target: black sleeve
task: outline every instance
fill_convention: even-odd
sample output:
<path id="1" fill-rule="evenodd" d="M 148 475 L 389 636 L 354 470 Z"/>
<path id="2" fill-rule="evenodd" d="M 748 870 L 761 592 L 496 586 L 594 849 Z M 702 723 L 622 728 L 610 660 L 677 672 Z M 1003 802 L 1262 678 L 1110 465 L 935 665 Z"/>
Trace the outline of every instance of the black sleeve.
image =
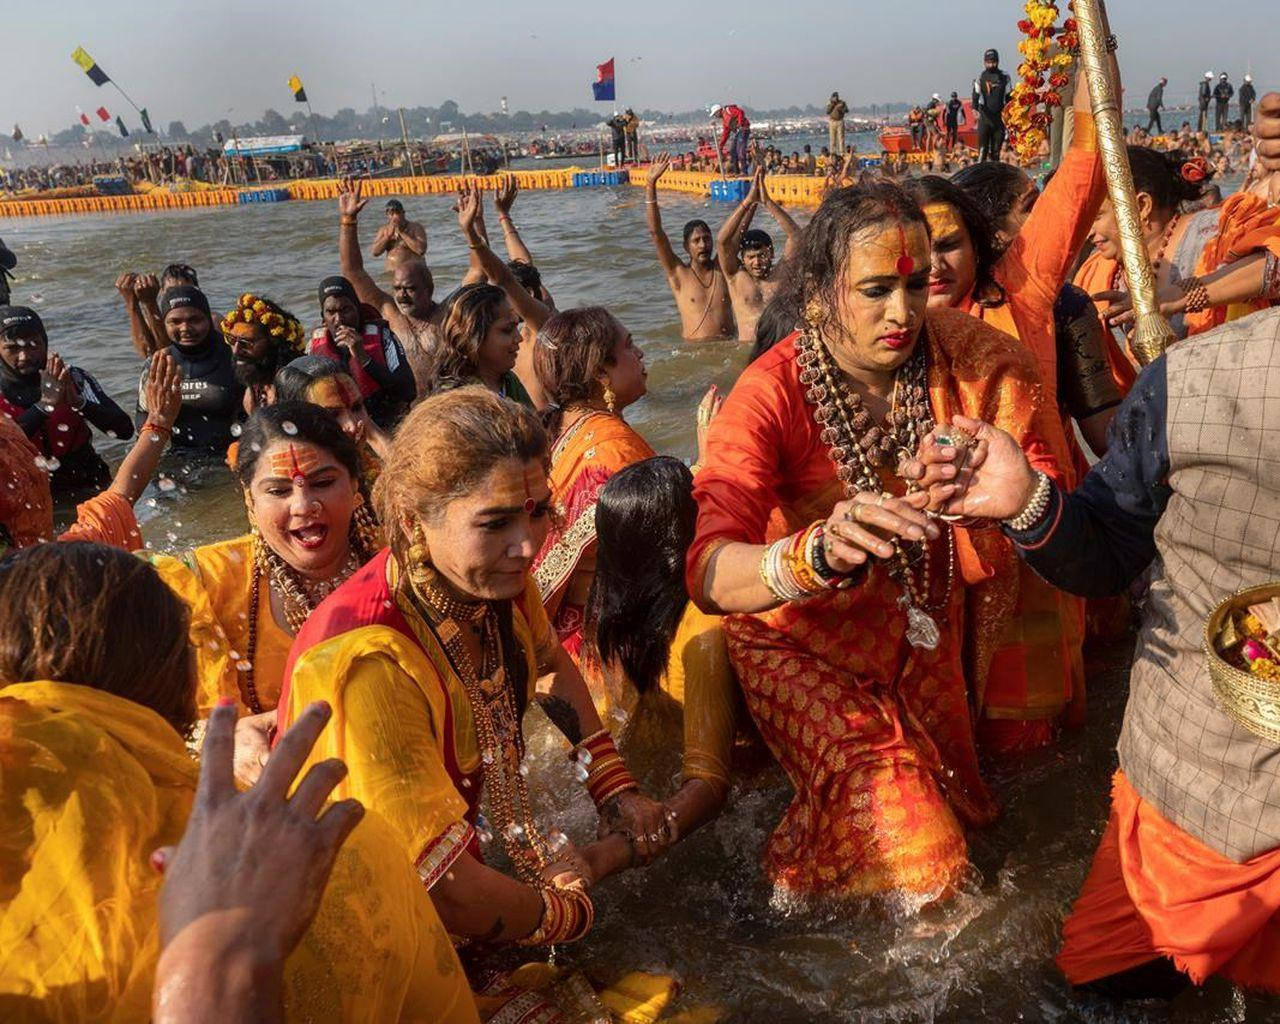
<path id="1" fill-rule="evenodd" d="M 384 393 L 393 400 L 406 403 L 412 403 L 416 396 L 416 385 L 412 370 L 400 342 L 388 327 L 384 327 L 382 333 L 382 343 L 386 367 L 373 361 L 363 369 L 377 382 Z"/>
<path id="2" fill-rule="evenodd" d="M 0 240 L 0 268 L 7 270 L 11 270 L 15 267 L 17 262 L 15 254 L 5 246 L 2 240 Z"/>
<path id="3" fill-rule="evenodd" d="M 119 440 L 128 440 L 133 436 L 134 428 L 132 420 L 105 391 L 92 375 L 73 367 L 72 373 L 77 387 L 85 402 L 82 413 L 86 420 L 99 430 Z"/>
<path id="4" fill-rule="evenodd" d="M 44 426 L 47 416 L 39 400 L 17 416 L 16 421 L 27 437 L 33 439 L 40 429 Z"/>
<path id="5" fill-rule="evenodd" d="M 1147 567 L 1156 554 L 1154 531 L 1172 493 L 1168 485 L 1167 394 L 1165 359 L 1160 358 L 1145 369 L 1118 411 L 1109 432 L 1109 450 L 1075 491 L 1067 495 L 1054 488 L 1049 509 L 1040 524 L 1025 532 L 1007 531 L 1023 558 L 1041 577 L 1058 588 L 1083 597 L 1102 597 L 1120 593 Z"/>

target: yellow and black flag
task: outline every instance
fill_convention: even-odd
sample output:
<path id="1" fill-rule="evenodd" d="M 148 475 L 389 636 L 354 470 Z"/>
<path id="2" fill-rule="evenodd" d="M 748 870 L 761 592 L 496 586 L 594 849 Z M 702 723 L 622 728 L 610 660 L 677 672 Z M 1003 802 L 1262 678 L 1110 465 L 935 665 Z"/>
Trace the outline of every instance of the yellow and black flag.
<path id="1" fill-rule="evenodd" d="M 109 77 L 97 64 L 83 47 L 77 47 L 71 56 L 74 62 L 82 68 L 95 85 L 100 86 L 110 81 Z"/>
<path id="2" fill-rule="evenodd" d="M 296 102 L 305 103 L 308 99 L 302 82 L 299 76 L 295 74 L 290 77 L 287 84 L 294 96 Z"/>

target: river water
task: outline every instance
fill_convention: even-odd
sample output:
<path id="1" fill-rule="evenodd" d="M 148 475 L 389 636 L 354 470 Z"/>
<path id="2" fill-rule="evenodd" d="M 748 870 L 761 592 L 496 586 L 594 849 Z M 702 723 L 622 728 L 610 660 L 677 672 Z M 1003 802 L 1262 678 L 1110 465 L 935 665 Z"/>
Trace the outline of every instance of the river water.
<path id="1" fill-rule="evenodd" d="M 1005 812 L 998 823 L 971 838 L 974 872 L 969 887 L 945 905 L 913 916 L 874 911 L 819 914 L 776 911 L 758 866 L 762 844 L 790 798 L 788 784 L 774 767 L 742 780 L 726 813 L 649 870 L 602 883 L 597 892 L 597 925 L 590 939 L 561 956 L 603 982 L 634 968 L 678 975 L 685 987 L 677 1009 L 719 1008 L 723 1020 L 785 1023 L 807 1021 L 1090 1021 L 1167 1020 L 1221 1024 L 1280 1019 L 1280 1002 L 1242 996 L 1220 982 L 1179 999 L 1170 1014 L 1151 1010 L 1122 1015 L 1070 996 L 1052 964 L 1062 919 L 1079 887 L 1104 823 L 1129 650 L 1111 647 L 1089 657 L 1090 715 L 1088 727 L 1065 736 L 1057 748 L 991 770 Z M 19 258 L 13 301 L 33 305 L 47 321 L 52 348 L 93 374 L 130 410 L 140 368 L 113 280 L 124 269 L 156 270 L 172 260 L 193 264 L 216 311 L 225 310 L 244 289 L 270 295 L 311 324 L 319 318 L 314 286 L 336 270 L 337 204 L 290 202 L 162 213 L 8 221 L 0 232 Z M 521 194 L 513 214 L 559 306 L 603 303 L 629 327 L 646 352 L 650 393 L 628 416 L 656 450 L 687 457 L 693 453 L 693 408 L 709 383 L 730 387 L 746 356 L 737 343 L 682 343 L 672 299 L 646 235 L 642 189 L 625 187 Z M 184 465 L 171 455 L 138 507 L 145 537 L 156 549 L 171 550 L 237 535 L 245 531 L 244 508 L 227 471 L 215 463 Z M 544 812 L 580 841 L 589 838 L 593 814 L 537 710 L 530 711 L 531 746 L 539 763 L 531 778 Z M 460 280 L 467 254 L 445 197 L 405 197 L 409 215 L 429 227 L 429 253 L 440 298 Z M 730 210 L 723 204 L 663 194 L 664 225 L 677 240 L 684 220 L 701 216 L 717 227 Z M 377 199 L 362 218 L 366 247 L 381 216 Z M 109 459 L 119 459 L 123 444 L 98 439 Z M 761 213 L 758 224 L 780 235 Z"/>

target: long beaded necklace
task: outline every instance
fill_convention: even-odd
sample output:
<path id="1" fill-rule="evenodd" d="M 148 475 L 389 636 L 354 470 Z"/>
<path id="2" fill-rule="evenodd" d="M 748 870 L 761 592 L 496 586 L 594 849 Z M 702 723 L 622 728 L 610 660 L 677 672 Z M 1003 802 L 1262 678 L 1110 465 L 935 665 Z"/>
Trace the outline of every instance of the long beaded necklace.
<path id="1" fill-rule="evenodd" d="M 481 756 L 482 774 L 490 815 L 518 877 L 529 884 L 539 884 L 543 867 L 551 860 L 550 848 L 536 827 L 526 779 L 521 769 L 524 747 L 512 686 L 506 676 L 496 614 L 489 602 L 468 603 L 458 600 L 436 583 L 427 581 L 421 573 L 405 574 L 408 596 L 442 646 L 465 690 L 471 709 Z M 482 652 L 481 666 L 477 667 L 463 638 L 464 628 L 479 636 Z"/>
<path id="2" fill-rule="evenodd" d="M 296 635 L 314 608 L 357 570 L 362 563 L 354 548 L 349 551 L 347 559 L 339 573 L 329 579 L 313 582 L 304 579 L 263 542 L 260 535 L 255 534 L 253 542 L 253 562 L 248 619 L 248 638 L 245 660 L 240 669 L 243 674 L 246 702 L 252 714 L 261 714 L 263 710 L 256 688 L 255 673 L 262 580 L 265 576 L 281 597 L 285 618 L 291 633 Z"/>
<path id="3" fill-rule="evenodd" d="M 847 389 L 837 377 L 838 371 L 826 347 L 811 328 L 803 331 L 796 344 L 800 383 L 806 388 L 805 398 L 814 408 L 814 417 L 847 497 L 863 492 L 880 494 L 883 490 L 878 469 L 914 456 L 921 440 L 934 426 L 927 395 L 925 346 L 921 342 L 904 365 L 896 372 L 890 410 L 882 426 L 875 423 L 873 415 L 863 407 L 861 396 Z M 933 615 L 947 606 L 954 582 L 955 558 L 954 538 L 950 526 L 944 524 L 948 556 L 947 583 L 940 600 L 931 604 L 931 566 L 927 541 L 907 542 L 893 537 L 894 556 L 887 569 L 903 591 L 897 602 L 907 616 L 906 638 L 913 646 L 933 650 L 940 644 L 941 635 Z M 913 567 L 920 565 L 919 580 Z"/>

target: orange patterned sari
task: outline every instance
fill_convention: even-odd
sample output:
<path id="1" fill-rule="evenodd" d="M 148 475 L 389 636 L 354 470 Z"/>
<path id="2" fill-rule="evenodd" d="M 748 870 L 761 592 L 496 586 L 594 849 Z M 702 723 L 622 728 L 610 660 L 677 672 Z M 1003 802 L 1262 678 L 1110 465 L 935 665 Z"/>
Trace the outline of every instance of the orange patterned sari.
<path id="1" fill-rule="evenodd" d="M 935 895 L 957 880 L 967 866 L 966 828 L 991 822 L 998 810 L 979 773 L 965 669 L 966 635 L 976 664 L 989 657 L 1017 598 L 1016 555 L 998 531 L 954 530 L 954 565 L 950 566 L 945 538 L 931 545 L 934 602 L 942 643 L 932 652 L 907 643 L 900 587 L 877 565 L 862 584 L 755 615 L 728 615 L 722 628 L 750 713 L 797 793 L 767 845 L 765 868 L 782 892 L 857 897 L 892 891 Z M 700 517 L 687 568 L 690 593 L 701 594 L 708 560 L 725 544 L 767 542 L 827 516 L 844 493 L 799 382 L 794 337 L 779 344 L 745 370 L 711 427 L 706 461 L 694 484 Z M 1052 457 L 1038 434 L 1043 390 L 1032 357 L 1008 337 L 955 310 L 929 311 L 920 344 L 927 345 L 931 405 L 939 422 L 956 413 L 982 418 L 1014 434 L 1037 465 L 1056 472 Z M 885 488 L 902 494 L 903 482 L 885 474 Z M 955 575 L 949 594 L 939 582 Z"/>
<path id="2" fill-rule="evenodd" d="M 547 613 L 564 648 L 578 661 L 582 638 L 583 605 L 569 598 L 576 573 L 594 573 L 595 547 L 595 507 L 601 488 L 617 471 L 655 455 L 644 439 L 616 415 L 594 411 L 565 429 L 552 446 L 549 480 L 560 521 L 551 529 L 531 569 Z"/>

